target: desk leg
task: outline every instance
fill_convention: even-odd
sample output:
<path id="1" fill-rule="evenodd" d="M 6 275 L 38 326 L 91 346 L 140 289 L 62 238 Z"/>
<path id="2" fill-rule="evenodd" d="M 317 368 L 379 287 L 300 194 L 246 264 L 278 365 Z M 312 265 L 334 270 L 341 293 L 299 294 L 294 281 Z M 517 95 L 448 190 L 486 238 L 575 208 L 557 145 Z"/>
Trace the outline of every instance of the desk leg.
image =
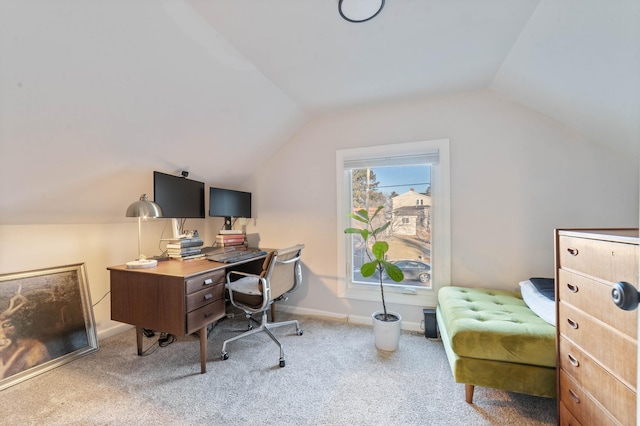
<path id="1" fill-rule="evenodd" d="M 142 354 L 143 331 L 143 327 L 136 327 L 136 332 L 137 352 L 140 357 Z"/>
<path id="2" fill-rule="evenodd" d="M 200 352 L 201 370 L 201 374 L 206 374 L 206 363 L 207 341 L 207 326 L 205 326 L 199 331 L 200 343 Z"/>

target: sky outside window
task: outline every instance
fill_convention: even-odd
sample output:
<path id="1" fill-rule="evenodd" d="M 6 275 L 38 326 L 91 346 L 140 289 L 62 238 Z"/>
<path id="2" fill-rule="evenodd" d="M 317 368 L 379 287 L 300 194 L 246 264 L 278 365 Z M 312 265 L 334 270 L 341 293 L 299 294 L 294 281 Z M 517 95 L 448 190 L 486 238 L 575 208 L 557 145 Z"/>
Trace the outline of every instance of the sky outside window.
<path id="1" fill-rule="evenodd" d="M 418 166 L 405 166 L 383 167 L 373 169 L 379 184 L 378 189 L 386 195 L 394 191 L 398 194 L 402 194 L 409 191 L 412 187 L 417 193 L 425 193 L 430 184 L 430 165 L 420 165 Z"/>

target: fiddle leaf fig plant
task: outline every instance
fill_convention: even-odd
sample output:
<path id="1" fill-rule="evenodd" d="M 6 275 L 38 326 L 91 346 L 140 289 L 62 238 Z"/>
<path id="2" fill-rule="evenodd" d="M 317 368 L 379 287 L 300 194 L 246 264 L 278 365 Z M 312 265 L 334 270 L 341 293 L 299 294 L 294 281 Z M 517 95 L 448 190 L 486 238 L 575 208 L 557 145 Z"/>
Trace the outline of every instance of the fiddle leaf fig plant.
<path id="1" fill-rule="evenodd" d="M 383 321 L 391 321 L 396 320 L 395 316 L 388 314 L 387 312 L 384 294 L 383 275 L 385 274 L 395 282 L 401 282 L 404 278 L 403 272 L 394 264 L 386 261 L 386 254 L 390 248 L 386 241 L 379 241 L 378 238 L 390 225 L 390 221 L 385 222 L 382 226 L 374 229 L 374 220 L 384 207 L 379 205 L 371 217 L 366 209 L 361 209 L 353 213 L 348 214 L 349 217 L 365 224 L 364 228 L 356 228 L 350 227 L 343 230 L 347 234 L 359 234 L 363 240 L 366 254 L 369 261 L 363 264 L 360 269 L 362 276 L 367 277 L 373 276 L 377 270 L 378 274 L 384 315 Z M 373 239 L 373 244 L 369 250 L 369 238 Z"/>

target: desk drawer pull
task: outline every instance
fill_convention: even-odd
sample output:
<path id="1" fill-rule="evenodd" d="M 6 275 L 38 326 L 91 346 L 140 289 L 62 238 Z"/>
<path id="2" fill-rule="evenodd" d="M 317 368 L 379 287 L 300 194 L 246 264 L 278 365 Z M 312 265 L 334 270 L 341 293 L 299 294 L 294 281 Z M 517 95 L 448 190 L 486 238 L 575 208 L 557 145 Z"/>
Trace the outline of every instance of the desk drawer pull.
<path id="1" fill-rule="evenodd" d="M 203 285 L 204 286 L 211 285 L 213 282 L 214 281 L 210 278 L 208 278 L 204 280 Z"/>
<path id="2" fill-rule="evenodd" d="M 575 402 L 579 404 L 580 403 L 580 399 L 578 395 L 573 391 L 570 388 L 568 391 L 571 397 Z"/>
<path id="3" fill-rule="evenodd" d="M 575 357 L 570 354 L 567 354 L 569 361 L 574 367 L 578 367 L 579 366 L 579 362 Z"/>
<path id="4" fill-rule="evenodd" d="M 574 256 L 577 256 L 579 254 L 579 250 L 577 248 L 569 247 L 568 249 L 567 247 L 567 251 L 570 255 Z"/>
<path id="5" fill-rule="evenodd" d="M 570 283 L 567 283 L 567 287 L 571 293 L 577 293 L 579 290 L 578 286 Z"/>
<path id="6" fill-rule="evenodd" d="M 209 300 L 214 296 L 210 293 L 206 293 L 208 294 L 204 295 L 204 300 Z"/>
<path id="7" fill-rule="evenodd" d="M 579 326 L 578 323 L 570 318 L 567 318 L 567 322 L 570 327 L 574 329 L 578 329 Z"/>

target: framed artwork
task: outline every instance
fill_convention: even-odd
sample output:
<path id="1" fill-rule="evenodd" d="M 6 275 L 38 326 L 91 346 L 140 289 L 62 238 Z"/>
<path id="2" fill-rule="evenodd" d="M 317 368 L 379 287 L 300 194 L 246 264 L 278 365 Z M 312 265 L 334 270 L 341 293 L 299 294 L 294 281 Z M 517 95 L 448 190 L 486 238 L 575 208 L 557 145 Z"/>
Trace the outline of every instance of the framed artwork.
<path id="1" fill-rule="evenodd" d="M 45 269 L 0 275 L 0 390 L 59 366 L 98 349 L 98 342 L 84 263 Z"/>

